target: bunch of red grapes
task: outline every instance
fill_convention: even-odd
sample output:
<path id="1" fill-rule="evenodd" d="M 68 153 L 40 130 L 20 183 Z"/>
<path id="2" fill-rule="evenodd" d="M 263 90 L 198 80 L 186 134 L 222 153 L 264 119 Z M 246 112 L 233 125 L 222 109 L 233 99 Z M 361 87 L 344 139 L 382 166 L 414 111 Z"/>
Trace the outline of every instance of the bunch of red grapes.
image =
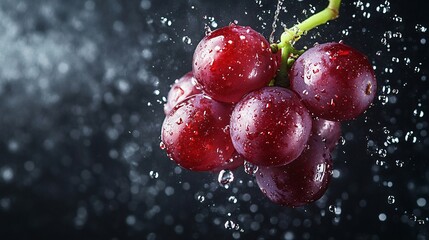
<path id="1" fill-rule="evenodd" d="M 281 64 L 280 52 L 273 53 L 269 43 L 262 35 L 250 28 L 232 24 L 226 27 L 213 31 L 204 37 L 198 45 L 193 56 L 192 70 L 181 78 L 172 86 L 164 109 L 166 116 L 162 126 L 161 145 L 171 159 L 184 168 L 195 171 L 207 171 L 234 170 L 246 161 L 258 167 L 256 174 L 256 181 L 263 193 L 273 202 L 292 207 L 301 206 L 319 199 L 326 190 L 332 174 L 332 163 L 331 154 L 340 138 L 341 130 L 340 121 L 351 120 L 363 113 L 370 105 L 376 93 L 376 81 L 373 69 L 367 58 L 360 52 L 342 43 L 335 42 L 315 45 L 298 57 L 288 71 L 289 88 L 277 86 L 273 83 Z"/>

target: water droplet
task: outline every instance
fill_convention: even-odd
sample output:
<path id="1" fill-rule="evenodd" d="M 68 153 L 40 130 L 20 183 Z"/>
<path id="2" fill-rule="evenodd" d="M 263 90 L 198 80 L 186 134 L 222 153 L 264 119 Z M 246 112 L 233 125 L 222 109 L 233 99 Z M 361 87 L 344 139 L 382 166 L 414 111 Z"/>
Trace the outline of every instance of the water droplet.
<path id="1" fill-rule="evenodd" d="M 245 161 L 244 164 L 244 169 L 246 173 L 253 176 L 254 175 L 255 175 L 258 170 L 258 166 L 255 165 L 247 161 Z"/>
<path id="2" fill-rule="evenodd" d="M 384 14 L 390 11 L 390 2 L 386 1 L 385 2 L 384 4 L 380 4 L 380 5 L 376 7 L 376 11 Z"/>
<path id="3" fill-rule="evenodd" d="M 234 222 L 231 220 L 227 220 L 224 225 L 225 229 L 232 230 L 237 230 L 239 229 L 239 225 Z"/>
<path id="4" fill-rule="evenodd" d="M 384 166 L 385 162 L 385 161 L 380 160 L 376 160 L 376 165 L 380 166 Z"/>
<path id="5" fill-rule="evenodd" d="M 345 145 L 346 141 L 346 140 L 342 135 L 339 140 L 339 144 L 344 145 Z"/>
<path id="6" fill-rule="evenodd" d="M 172 25 L 172 21 L 168 19 L 165 17 L 161 17 L 161 23 L 165 26 L 171 26 Z"/>
<path id="7" fill-rule="evenodd" d="M 379 99 L 382 105 L 386 105 L 389 101 L 389 100 L 388 96 L 379 95 L 378 97 L 378 101 Z"/>
<path id="8" fill-rule="evenodd" d="M 392 19 L 397 22 L 402 22 L 403 21 L 402 17 L 399 16 L 395 14 L 393 18 Z"/>
<path id="9" fill-rule="evenodd" d="M 184 36 L 182 39 L 182 40 L 185 44 L 192 45 L 192 41 L 190 37 L 188 36 Z"/>
<path id="10" fill-rule="evenodd" d="M 409 217 L 408 218 L 412 221 L 416 222 L 417 220 L 417 216 L 413 215 L 415 214 L 411 214 L 407 216 Z"/>
<path id="11" fill-rule="evenodd" d="M 405 137 L 405 141 L 410 141 L 414 143 L 416 143 L 417 139 L 416 136 L 413 136 L 414 132 L 412 131 L 410 131 L 406 133 Z"/>
<path id="12" fill-rule="evenodd" d="M 233 203 L 237 203 L 238 200 L 237 199 L 235 196 L 230 196 L 228 199 L 229 202 Z"/>
<path id="13" fill-rule="evenodd" d="M 417 109 L 416 108 L 413 112 L 413 115 L 417 117 L 423 117 L 424 115 L 424 111 Z"/>
<path id="14" fill-rule="evenodd" d="M 427 202 L 425 198 L 418 198 L 417 200 L 417 204 L 419 207 L 423 207 L 426 206 Z"/>
<path id="15" fill-rule="evenodd" d="M 385 149 L 380 149 L 378 150 L 378 154 L 380 157 L 384 157 L 383 158 L 387 156 L 387 150 Z"/>
<path id="16" fill-rule="evenodd" d="M 416 66 L 414 69 L 414 73 L 415 71 L 416 73 L 420 72 L 421 69 L 419 69 L 421 68 Z"/>
<path id="17" fill-rule="evenodd" d="M 159 173 L 156 171 L 151 170 L 149 173 L 149 176 L 153 179 L 157 179 L 159 177 Z"/>
<path id="18" fill-rule="evenodd" d="M 386 221 L 387 217 L 388 216 L 384 213 L 380 213 L 378 217 L 380 221 Z"/>
<path id="19" fill-rule="evenodd" d="M 415 31 L 422 32 L 423 33 L 427 31 L 427 27 L 424 26 L 420 24 L 416 24 L 415 29 L 417 30 Z"/>
<path id="20" fill-rule="evenodd" d="M 17 152 L 19 150 L 19 146 L 20 147 L 18 142 L 14 140 L 10 140 L 8 143 L 8 147 L 9 151 L 13 152 Z"/>
<path id="21" fill-rule="evenodd" d="M 328 208 L 329 211 L 333 213 L 337 212 L 336 211 L 336 209 L 335 205 L 330 205 Z"/>
<path id="22" fill-rule="evenodd" d="M 200 203 L 204 202 L 205 200 L 205 196 L 201 195 L 197 195 L 196 198 Z"/>
<path id="23" fill-rule="evenodd" d="M 391 195 L 390 194 L 387 198 L 388 205 L 389 204 L 394 204 L 395 202 L 395 197 Z"/>
<path id="24" fill-rule="evenodd" d="M 12 181 L 14 177 L 14 173 L 13 169 L 7 166 L 6 166 L 0 169 L 0 175 L 2 179 L 6 182 L 8 182 Z"/>
<path id="25" fill-rule="evenodd" d="M 176 124 L 180 125 L 181 124 L 183 123 L 183 119 L 181 118 L 179 118 L 176 120 Z"/>
<path id="26" fill-rule="evenodd" d="M 234 175 L 232 171 L 228 170 L 221 170 L 218 176 L 218 181 L 220 185 L 221 186 L 227 189 L 231 183 L 232 183 L 234 179 Z"/>
<path id="27" fill-rule="evenodd" d="M 382 93 L 385 94 L 390 94 L 391 92 L 391 86 L 389 85 L 384 85 L 382 88 Z"/>
<path id="28" fill-rule="evenodd" d="M 320 101 L 321 97 L 320 95 L 316 94 L 315 93 L 314 98 L 318 101 Z"/>
<path id="29" fill-rule="evenodd" d="M 212 31 L 210 27 L 211 26 L 205 25 L 204 30 L 205 28 L 205 35 L 209 35 Z"/>
<path id="30" fill-rule="evenodd" d="M 395 160 L 396 166 L 401 167 L 405 166 L 404 165 L 404 161 L 400 160 L 396 160 L 396 162 Z"/>
<path id="31" fill-rule="evenodd" d="M 425 220 L 421 219 L 419 219 L 418 221 L 417 219 L 417 224 L 422 225 L 426 224 L 425 223 Z"/>

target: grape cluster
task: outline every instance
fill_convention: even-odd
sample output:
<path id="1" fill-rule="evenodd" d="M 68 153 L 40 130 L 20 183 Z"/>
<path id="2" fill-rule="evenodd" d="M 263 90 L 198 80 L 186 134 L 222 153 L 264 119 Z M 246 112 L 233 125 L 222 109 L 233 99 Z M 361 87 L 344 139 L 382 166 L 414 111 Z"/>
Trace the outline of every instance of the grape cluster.
<path id="1" fill-rule="evenodd" d="M 256 181 L 263 193 L 275 203 L 293 207 L 300 206 L 319 199 L 326 190 L 331 177 L 332 167 L 331 154 L 341 134 L 340 121 L 351 120 L 363 113 L 370 105 L 376 93 L 376 81 L 372 66 L 363 54 L 344 44 L 335 42 L 316 45 L 300 55 L 288 70 L 289 88 L 278 86 L 275 80 L 282 62 L 279 51 L 274 53 L 268 42 L 262 35 L 250 28 L 232 24 L 209 33 L 203 38 L 196 48 L 193 58 L 192 70 L 174 83 L 170 91 L 164 109 L 166 116 L 162 126 L 161 145 L 171 159 L 184 168 L 195 171 L 208 171 L 233 170 L 242 165 L 245 161 L 258 167 L 256 174 Z"/>

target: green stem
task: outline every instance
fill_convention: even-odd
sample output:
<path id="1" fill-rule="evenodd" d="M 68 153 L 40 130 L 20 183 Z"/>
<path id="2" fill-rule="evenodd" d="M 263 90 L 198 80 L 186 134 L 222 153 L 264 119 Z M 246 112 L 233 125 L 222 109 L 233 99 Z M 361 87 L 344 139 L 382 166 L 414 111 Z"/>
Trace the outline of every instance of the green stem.
<path id="1" fill-rule="evenodd" d="M 314 28 L 338 17 L 341 0 L 329 0 L 328 6 L 323 10 L 313 15 L 304 21 L 296 25 L 289 29 L 286 29 L 284 33 L 281 36 L 281 41 L 278 45 L 278 48 L 282 48 L 289 44 L 293 44 L 294 40 L 299 39 L 301 35 Z"/>
<path id="2" fill-rule="evenodd" d="M 272 45 L 273 52 L 278 52 L 276 51 L 281 50 L 281 59 L 282 59 L 280 68 L 275 80 L 276 85 L 288 87 L 289 83 L 287 75 L 293 61 L 289 61 L 291 54 L 301 55 L 303 51 L 295 50 L 293 46 L 294 42 L 300 38 L 304 34 L 308 31 L 314 28 L 338 17 L 341 0 L 329 0 L 328 6 L 323 10 L 311 16 L 304 21 L 296 25 L 289 29 L 285 29 L 281 36 L 280 43 Z"/>
<path id="3" fill-rule="evenodd" d="M 282 48 L 281 55 L 281 65 L 278 74 L 276 78 L 276 85 L 279 86 L 285 87 L 289 87 L 289 82 L 287 81 L 288 77 L 288 68 L 287 63 L 293 47 L 290 45 Z"/>

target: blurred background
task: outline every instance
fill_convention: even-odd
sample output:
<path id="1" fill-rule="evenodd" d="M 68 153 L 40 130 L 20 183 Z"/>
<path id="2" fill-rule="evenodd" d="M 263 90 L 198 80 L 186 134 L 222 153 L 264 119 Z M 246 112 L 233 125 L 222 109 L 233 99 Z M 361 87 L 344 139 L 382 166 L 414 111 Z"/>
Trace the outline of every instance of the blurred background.
<path id="1" fill-rule="evenodd" d="M 310 32 L 297 43 L 297 48 L 310 47 L 317 42 L 343 41 L 366 54 L 375 66 L 378 80 L 378 95 L 372 108 L 360 118 L 343 124 L 343 136 L 335 153 L 333 179 L 326 194 L 316 203 L 294 209 L 275 205 L 262 195 L 253 178 L 240 168 L 234 172 L 235 179 L 227 187 L 219 186 L 217 174 L 189 172 L 175 165 L 159 147 L 160 128 L 164 117 L 163 104 L 171 84 L 191 69 L 192 52 L 207 29 L 215 29 L 233 22 L 250 26 L 269 38 L 278 1 L 265 0 L 239 1 L 219 0 L 215 1 L 96 0 L 76 1 L 37 0 L 1 0 L 0 5 L 0 239 L 286 239 L 428 239 L 429 208 L 428 65 L 429 18 L 423 1 L 413 0 L 343 1 L 339 18 Z M 293 0 L 282 3 L 274 38 L 278 39 L 284 26 L 289 27 L 325 7 L 328 1 Z"/>

